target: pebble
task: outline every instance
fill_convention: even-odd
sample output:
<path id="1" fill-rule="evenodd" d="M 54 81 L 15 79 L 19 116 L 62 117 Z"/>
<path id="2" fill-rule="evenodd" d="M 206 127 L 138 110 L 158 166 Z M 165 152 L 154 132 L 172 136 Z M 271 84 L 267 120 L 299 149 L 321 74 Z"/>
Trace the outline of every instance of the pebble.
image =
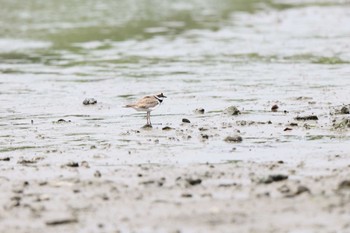
<path id="1" fill-rule="evenodd" d="M 278 109 L 279 108 L 278 105 L 274 105 L 271 107 L 271 111 L 276 112 Z"/>
<path id="2" fill-rule="evenodd" d="M 343 106 L 340 111 L 340 114 L 350 114 L 350 105 L 346 106 Z"/>
<path id="3" fill-rule="evenodd" d="M 187 180 L 186 178 L 187 183 L 193 186 L 196 185 L 201 184 L 202 180 L 197 178 L 197 179 L 188 178 Z"/>
<path id="4" fill-rule="evenodd" d="M 79 167 L 79 163 L 75 162 L 70 162 L 68 163 L 64 166 L 71 167 Z"/>
<path id="5" fill-rule="evenodd" d="M 226 142 L 232 143 L 241 142 L 243 141 L 243 138 L 241 136 L 237 135 L 235 136 L 228 136 L 223 140 Z"/>
<path id="6" fill-rule="evenodd" d="M 350 191 L 350 180 L 346 180 L 342 181 L 338 186 L 338 189 L 349 189 Z"/>
<path id="7" fill-rule="evenodd" d="M 203 108 L 198 108 L 197 110 L 196 108 L 194 112 L 197 114 L 204 114 L 205 113 L 205 109 Z"/>
<path id="8" fill-rule="evenodd" d="M 174 129 L 168 126 L 166 126 L 162 128 L 162 130 L 167 131 Z"/>
<path id="9" fill-rule="evenodd" d="M 183 118 L 182 121 L 184 123 L 191 123 L 190 120 L 186 119 L 187 118 Z"/>
<path id="10" fill-rule="evenodd" d="M 225 114 L 232 115 L 237 115 L 241 113 L 238 109 L 238 108 L 234 106 L 229 106 L 231 107 L 226 108 L 224 111 Z"/>
<path id="11" fill-rule="evenodd" d="M 282 181 L 288 179 L 288 176 L 287 175 L 279 174 L 273 174 L 275 175 L 270 175 L 266 178 L 262 179 L 259 183 L 270 184 L 270 183 Z"/>
<path id="12" fill-rule="evenodd" d="M 51 226 L 66 224 L 77 223 L 78 221 L 77 219 L 73 218 L 66 218 L 62 219 L 59 219 L 46 221 L 46 225 Z"/>
<path id="13" fill-rule="evenodd" d="M 93 98 L 86 98 L 83 102 L 84 105 L 93 105 L 97 103 L 97 100 Z"/>

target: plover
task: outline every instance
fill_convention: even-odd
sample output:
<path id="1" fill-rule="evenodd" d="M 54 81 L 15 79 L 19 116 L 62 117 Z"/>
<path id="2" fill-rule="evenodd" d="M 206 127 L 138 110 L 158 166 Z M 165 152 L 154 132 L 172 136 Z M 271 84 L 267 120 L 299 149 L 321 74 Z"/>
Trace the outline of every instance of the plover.
<path id="1" fill-rule="evenodd" d="M 164 93 L 159 93 L 161 94 L 146 96 L 142 98 L 135 103 L 133 104 L 129 104 L 123 107 L 130 108 L 132 108 L 136 110 L 137 111 L 142 111 L 147 112 L 147 125 L 151 126 L 150 115 L 151 111 L 152 111 L 158 107 L 162 102 L 164 98 L 168 98 L 162 94 Z"/>

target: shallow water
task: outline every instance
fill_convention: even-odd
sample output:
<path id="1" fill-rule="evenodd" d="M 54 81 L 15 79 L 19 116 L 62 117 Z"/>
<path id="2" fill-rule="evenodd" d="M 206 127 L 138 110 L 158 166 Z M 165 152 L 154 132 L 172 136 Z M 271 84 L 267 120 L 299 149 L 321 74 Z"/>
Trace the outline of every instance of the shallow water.
<path id="1" fill-rule="evenodd" d="M 349 129 L 335 130 L 332 121 L 340 117 L 332 114 L 343 104 L 348 104 L 350 64 L 350 6 L 347 1 L 223 1 L 219 4 L 215 1 L 119 1 L 49 1 L 31 0 L 27 2 L 8 0 L 3 2 L 0 12 L 0 127 L 0 152 L 2 157 L 22 158 L 45 157 L 38 163 L 59 165 L 71 161 L 86 161 L 97 166 L 142 163 L 191 163 L 220 162 L 240 160 L 283 160 L 291 163 L 348 153 Z M 145 115 L 122 107 L 140 97 L 161 91 L 168 96 L 163 105 L 152 114 L 153 130 L 140 129 L 146 122 Z M 232 105 L 237 106 L 243 114 L 236 116 L 225 115 L 222 110 Z M 319 117 L 318 121 L 296 122 L 295 116 L 315 114 Z M 234 144 L 224 142 L 224 137 L 237 134 L 243 136 L 243 142 Z M 98 105 L 83 106 L 83 99 L 92 97 L 98 100 Z M 292 122 L 299 124 L 290 131 L 283 131 Z M 193 113 L 196 108 L 204 108 L 206 112 L 202 115 Z M 276 103 L 280 107 L 278 112 L 271 112 L 270 107 Z M 181 118 L 188 118 L 192 124 L 182 124 Z M 163 126 L 171 126 L 174 130 L 162 131 Z M 60 118 L 71 122 L 57 123 Z M 241 121 L 248 121 L 248 125 L 242 125 Z M 209 135 L 207 140 L 201 135 Z"/>

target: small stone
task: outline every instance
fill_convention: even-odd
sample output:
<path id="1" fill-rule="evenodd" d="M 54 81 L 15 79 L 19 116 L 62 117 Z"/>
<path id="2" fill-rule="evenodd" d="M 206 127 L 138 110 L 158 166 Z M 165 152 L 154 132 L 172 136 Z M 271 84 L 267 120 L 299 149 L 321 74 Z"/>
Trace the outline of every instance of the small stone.
<path id="1" fill-rule="evenodd" d="M 188 193 L 184 193 L 180 196 L 186 198 L 191 198 L 192 196 L 193 195 Z"/>
<path id="2" fill-rule="evenodd" d="M 288 128 L 288 127 L 283 130 L 285 131 L 291 131 L 292 129 L 293 128 Z"/>
<path id="3" fill-rule="evenodd" d="M 95 175 L 93 176 L 98 178 L 102 176 L 101 172 L 97 170 L 96 170 L 94 174 Z"/>
<path id="4" fill-rule="evenodd" d="M 56 123 L 68 123 L 72 121 L 68 120 L 68 121 L 64 119 L 59 119 L 59 121 L 58 119 Z"/>
<path id="5" fill-rule="evenodd" d="M 93 98 L 86 98 L 83 102 L 84 105 L 92 105 L 97 103 L 97 100 Z"/>
<path id="6" fill-rule="evenodd" d="M 232 115 L 237 115 L 241 113 L 238 109 L 238 108 L 234 106 L 229 106 L 231 107 L 226 108 L 224 111 L 225 114 Z"/>
<path id="7" fill-rule="evenodd" d="M 240 136 L 238 135 L 234 136 L 227 136 L 224 140 L 225 142 L 232 143 L 242 142 L 243 140 L 244 139 Z"/>
<path id="8" fill-rule="evenodd" d="M 195 179 L 189 178 L 185 180 L 187 181 L 187 183 L 193 186 L 196 185 L 201 184 L 202 180 L 200 179 Z"/>
<path id="9" fill-rule="evenodd" d="M 168 126 L 166 126 L 162 128 L 162 130 L 167 131 L 174 129 Z"/>
<path id="10" fill-rule="evenodd" d="M 350 114 L 350 106 L 343 106 L 340 111 L 341 114 Z"/>
<path id="11" fill-rule="evenodd" d="M 76 162 L 70 162 L 68 163 L 64 166 L 71 167 L 79 167 L 79 164 Z"/>
<path id="12" fill-rule="evenodd" d="M 209 139 L 209 135 L 205 134 L 201 134 L 201 137 L 204 139 Z"/>
<path id="13" fill-rule="evenodd" d="M 350 180 L 346 180 L 342 181 L 338 186 L 338 189 L 349 189 L 350 191 Z"/>
<path id="14" fill-rule="evenodd" d="M 310 193 L 310 191 L 308 187 L 304 186 L 300 185 L 302 186 L 298 186 L 297 191 L 296 190 L 295 195 L 299 195 L 306 192 L 309 193 Z"/>
<path id="15" fill-rule="evenodd" d="M 0 161 L 10 161 L 10 157 L 2 157 L 4 158 L 0 158 Z"/>
<path id="16" fill-rule="evenodd" d="M 275 182 L 284 181 L 282 180 L 288 179 L 288 176 L 287 175 L 279 174 L 275 174 L 273 175 L 269 175 L 268 177 L 261 180 L 260 181 L 259 183 L 269 184 Z"/>
<path id="17" fill-rule="evenodd" d="M 318 120 L 318 117 L 314 115 L 311 115 L 307 116 L 298 116 L 294 119 L 297 120 L 305 120 L 303 121 L 308 120 Z"/>
<path id="18" fill-rule="evenodd" d="M 204 114 L 205 113 L 205 109 L 203 108 L 199 108 L 194 111 L 196 114 Z"/>
<path id="19" fill-rule="evenodd" d="M 298 126 L 298 124 L 296 123 L 290 123 L 290 126 L 294 127 L 292 126 Z"/>
<path id="20" fill-rule="evenodd" d="M 271 107 L 271 111 L 276 112 L 278 109 L 279 108 L 278 105 L 274 105 Z"/>
<path id="21" fill-rule="evenodd" d="M 182 121 L 184 123 L 191 123 L 190 120 L 186 119 L 187 118 L 183 118 Z"/>
<path id="22" fill-rule="evenodd" d="M 46 221 L 46 225 L 51 226 L 66 224 L 77 223 L 78 221 L 77 219 L 73 218 L 66 218 L 62 219 L 59 219 Z"/>

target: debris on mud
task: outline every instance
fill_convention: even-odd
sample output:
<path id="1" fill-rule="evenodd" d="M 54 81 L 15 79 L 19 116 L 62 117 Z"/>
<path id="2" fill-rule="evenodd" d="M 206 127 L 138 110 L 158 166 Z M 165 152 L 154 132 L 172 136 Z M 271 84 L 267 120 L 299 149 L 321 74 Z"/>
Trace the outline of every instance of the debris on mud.
<path id="1" fill-rule="evenodd" d="M 296 191 L 294 193 L 288 194 L 284 197 L 291 198 L 292 198 L 304 193 L 309 193 L 309 194 L 311 193 L 309 188 L 305 186 L 301 185 L 299 186 L 298 186 Z"/>
<path id="2" fill-rule="evenodd" d="M 168 126 L 166 126 L 161 129 L 164 131 L 168 131 L 174 129 Z"/>
<path id="3" fill-rule="evenodd" d="M 227 136 L 224 140 L 225 142 L 232 143 L 242 142 L 243 140 L 243 138 L 241 136 L 237 135 L 233 136 Z"/>
<path id="4" fill-rule="evenodd" d="M 318 120 L 318 117 L 315 115 L 311 115 L 307 116 L 298 116 L 294 119 L 297 120 L 305 120 L 303 121 L 310 120 Z"/>
<path id="5" fill-rule="evenodd" d="M 343 129 L 350 128 L 350 119 L 343 119 L 341 120 L 333 123 L 333 127 L 336 129 Z"/>
<path id="6" fill-rule="evenodd" d="M 258 183 L 269 184 L 275 182 L 283 181 L 284 180 L 288 179 L 288 175 L 278 174 L 273 174 L 275 175 L 270 175 L 266 178 L 261 179 Z"/>
<path id="7" fill-rule="evenodd" d="M 199 109 L 195 109 L 194 112 L 197 114 L 204 114 L 205 113 L 205 109 L 203 108 L 197 108 Z"/>
<path id="8" fill-rule="evenodd" d="M 232 115 L 237 115 L 241 113 L 238 109 L 238 108 L 234 106 L 229 106 L 231 107 L 226 108 L 224 111 L 225 114 Z"/>
<path id="9" fill-rule="evenodd" d="M 79 221 L 75 218 L 66 218 L 62 219 L 58 219 L 46 221 L 46 225 L 51 226 L 53 226 L 65 224 L 77 223 Z"/>
<path id="10" fill-rule="evenodd" d="M 83 102 L 84 105 L 93 105 L 97 103 L 97 100 L 93 98 L 86 98 Z"/>
<path id="11" fill-rule="evenodd" d="M 53 123 L 70 123 L 71 121 L 72 120 L 68 120 L 68 121 L 64 119 L 60 119 L 55 122 Z"/>
<path id="12" fill-rule="evenodd" d="M 66 164 L 63 166 L 70 167 L 79 167 L 79 163 L 77 162 L 70 162 Z"/>
<path id="13" fill-rule="evenodd" d="M 0 161 L 10 161 L 10 157 L 2 157 L 4 158 L 0 158 Z"/>

